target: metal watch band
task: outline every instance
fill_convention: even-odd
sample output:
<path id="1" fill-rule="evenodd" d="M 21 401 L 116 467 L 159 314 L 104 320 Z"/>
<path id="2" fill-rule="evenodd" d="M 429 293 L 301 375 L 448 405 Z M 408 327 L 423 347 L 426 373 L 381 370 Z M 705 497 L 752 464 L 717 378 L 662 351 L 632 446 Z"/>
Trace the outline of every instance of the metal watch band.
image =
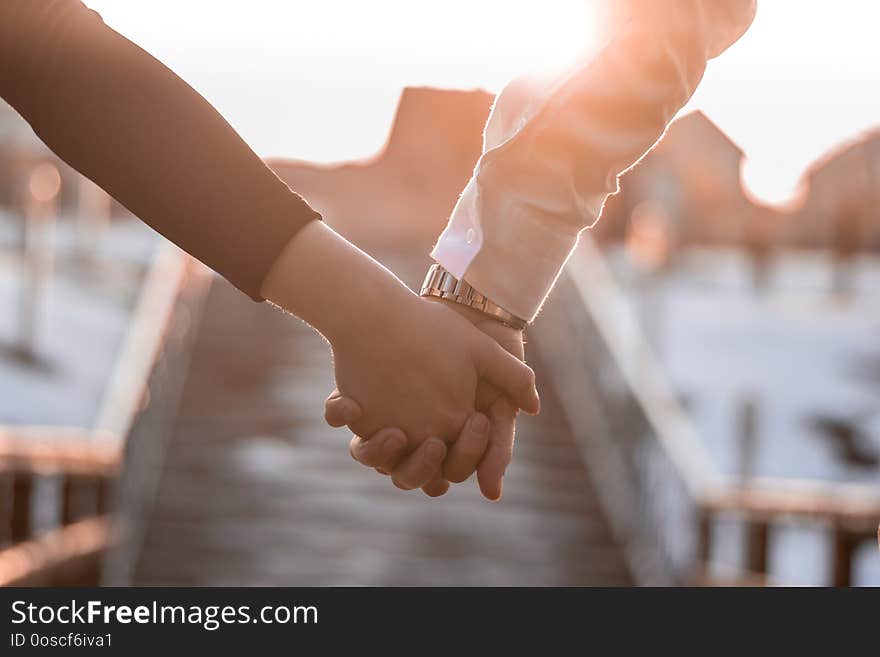
<path id="1" fill-rule="evenodd" d="M 523 330 L 529 322 L 512 314 L 480 293 L 464 280 L 458 279 L 438 264 L 433 264 L 428 271 L 420 292 L 420 296 L 430 296 L 449 300 L 473 308 L 514 329 Z"/>

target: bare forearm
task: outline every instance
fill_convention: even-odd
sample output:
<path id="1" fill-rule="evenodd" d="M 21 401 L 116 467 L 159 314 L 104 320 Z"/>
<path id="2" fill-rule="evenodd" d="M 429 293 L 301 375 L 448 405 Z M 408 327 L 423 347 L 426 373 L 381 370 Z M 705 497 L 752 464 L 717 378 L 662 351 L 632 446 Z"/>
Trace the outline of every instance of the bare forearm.
<path id="1" fill-rule="evenodd" d="M 288 244 L 272 267 L 261 288 L 261 295 L 310 324 L 331 342 L 335 343 L 368 328 L 374 330 L 418 298 L 393 274 L 369 256 L 320 222 L 311 222 L 302 228 Z"/>

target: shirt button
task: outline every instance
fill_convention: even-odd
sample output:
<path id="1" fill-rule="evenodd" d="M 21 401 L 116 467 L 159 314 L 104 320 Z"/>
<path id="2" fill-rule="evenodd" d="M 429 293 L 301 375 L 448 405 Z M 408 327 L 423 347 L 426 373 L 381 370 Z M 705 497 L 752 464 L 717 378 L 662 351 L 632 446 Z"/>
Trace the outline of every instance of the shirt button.
<path id="1" fill-rule="evenodd" d="M 465 235 L 466 241 L 467 244 L 471 244 L 474 242 L 475 236 L 475 232 L 473 228 L 468 228 Z"/>

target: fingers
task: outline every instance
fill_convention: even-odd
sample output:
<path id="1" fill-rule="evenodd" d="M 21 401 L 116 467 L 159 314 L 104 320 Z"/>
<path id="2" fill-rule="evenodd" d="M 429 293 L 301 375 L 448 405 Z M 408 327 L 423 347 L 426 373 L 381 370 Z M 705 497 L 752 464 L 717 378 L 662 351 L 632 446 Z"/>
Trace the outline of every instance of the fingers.
<path id="1" fill-rule="evenodd" d="M 447 450 L 445 443 L 440 438 L 429 438 L 420 445 L 414 452 L 395 467 L 391 474 L 394 485 L 404 490 L 410 490 L 424 486 L 439 476 Z"/>
<path id="2" fill-rule="evenodd" d="M 481 376 L 496 386 L 504 392 L 516 406 L 532 414 L 537 414 L 540 409 L 540 400 L 535 385 L 535 376 L 533 371 L 524 363 L 508 352 L 486 335 L 479 344 L 476 356 L 478 369 Z"/>
<path id="3" fill-rule="evenodd" d="M 450 489 L 450 482 L 439 476 L 422 487 L 423 492 L 430 497 L 439 497 L 445 494 Z"/>
<path id="4" fill-rule="evenodd" d="M 410 490 L 425 487 L 425 493 L 433 497 L 442 495 L 449 489 L 449 484 L 440 477 L 443 463 L 447 452 L 445 443 L 437 438 L 428 439 L 409 455 L 404 456 L 408 440 L 403 432 L 395 428 L 387 428 L 381 430 L 368 439 L 355 436 L 351 439 L 350 448 L 351 456 L 360 463 L 369 467 L 375 468 L 384 474 L 390 474 L 394 485 L 404 490 Z"/>
<path id="5" fill-rule="evenodd" d="M 368 438 L 353 436 L 350 445 L 351 457 L 365 466 L 377 469 L 380 473 L 390 475 L 396 487 L 406 490 L 420 488 L 430 497 L 440 497 L 450 489 L 450 481 L 458 483 L 466 480 L 476 469 L 480 488 L 486 498 L 493 501 L 501 498 L 503 476 L 511 459 L 517 410 L 506 398 L 499 398 L 488 412 L 488 416 L 478 412 L 472 415 L 455 443 L 448 449 L 444 442 L 436 438 L 429 439 L 407 456 L 408 442 L 406 435 L 397 428 L 385 428 Z"/>
<path id="6" fill-rule="evenodd" d="M 477 469 L 477 476 L 480 489 L 484 496 L 489 500 L 496 501 L 501 498 L 503 477 L 511 460 L 515 435 L 516 409 L 506 398 L 500 398 L 489 410 L 490 428 L 487 448 L 484 456 Z"/>
<path id="7" fill-rule="evenodd" d="M 393 469 L 404 454 L 407 444 L 407 438 L 403 432 L 395 428 L 384 428 L 369 438 L 362 438 L 354 435 L 350 444 L 350 455 L 357 461 L 365 466 L 389 471 Z"/>
<path id="8" fill-rule="evenodd" d="M 325 402 L 325 421 L 332 427 L 340 427 L 354 423 L 362 416 L 362 410 L 359 404 L 353 399 L 343 396 L 338 390 L 334 390 L 328 397 Z"/>
<path id="9" fill-rule="evenodd" d="M 481 413 L 474 413 L 469 419 L 456 442 L 449 448 L 447 456 L 443 466 L 443 475 L 446 480 L 456 483 L 464 482 L 476 469 L 486 451 L 489 438 L 489 419 Z"/>
<path id="10" fill-rule="evenodd" d="M 393 428 L 386 428 L 367 438 L 353 436 L 350 445 L 351 456 L 361 464 L 374 468 L 381 474 L 398 477 L 397 486 L 408 490 L 421 487 L 424 493 L 430 497 L 440 497 L 449 490 L 451 484 L 440 475 L 440 466 L 425 462 L 424 455 L 418 451 L 406 458 L 407 442 L 406 436 L 400 430 Z"/>

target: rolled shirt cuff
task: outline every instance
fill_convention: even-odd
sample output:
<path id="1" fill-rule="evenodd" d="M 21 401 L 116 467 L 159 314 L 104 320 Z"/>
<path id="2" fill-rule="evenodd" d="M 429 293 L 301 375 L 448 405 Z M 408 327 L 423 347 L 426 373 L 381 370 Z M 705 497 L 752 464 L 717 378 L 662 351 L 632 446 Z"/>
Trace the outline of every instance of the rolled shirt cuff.
<path id="1" fill-rule="evenodd" d="M 466 187 L 446 228 L 432 251 L 432 258 L 456 277 L 464 279 L 479 292 L 515 316 L 530 321 L 535 318 L 577 242 L 579 231 L 540 207 L 527 204 L 514 195 L 493 194 L 489 203 L 480 195 L 476 175 Z M 600 201 L 596 208 L 587 213 L 593 216 L 580 223 L 580 227 L 593 222 L 601 206 Z M 492 240 L 485 239 L 485 233 L 491 229 Z"/>

